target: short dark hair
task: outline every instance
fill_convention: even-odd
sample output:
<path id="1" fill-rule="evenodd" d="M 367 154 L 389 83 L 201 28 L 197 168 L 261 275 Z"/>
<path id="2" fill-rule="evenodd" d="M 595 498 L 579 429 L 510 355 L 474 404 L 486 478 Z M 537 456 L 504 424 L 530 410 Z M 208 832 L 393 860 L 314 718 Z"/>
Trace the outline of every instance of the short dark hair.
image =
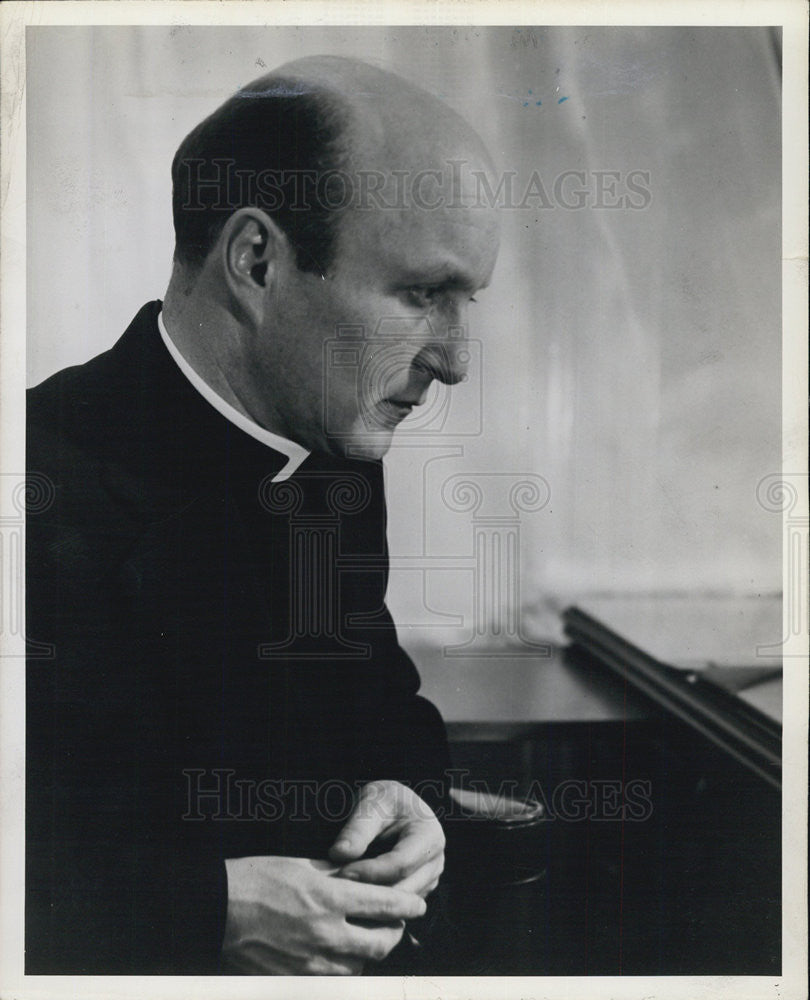
<path id="1" fill-rule="evenodd" d="M 241 207 L 261 207 L 285 233 L 295 249 L 297 266 L 302 270 L 324 274 L 333 260 L 338 210 L 327 199 L 313 196 L 322 179 L 338 170 L 348 157 L 345 135 L 348 118 L 346 110 L 331 93 L 298 81 L 267 76 L 241 89 L 189 133 L 178 148 L 172 165 L 175 259 L 195 272 L 201 268 L 230 215 Z"/>

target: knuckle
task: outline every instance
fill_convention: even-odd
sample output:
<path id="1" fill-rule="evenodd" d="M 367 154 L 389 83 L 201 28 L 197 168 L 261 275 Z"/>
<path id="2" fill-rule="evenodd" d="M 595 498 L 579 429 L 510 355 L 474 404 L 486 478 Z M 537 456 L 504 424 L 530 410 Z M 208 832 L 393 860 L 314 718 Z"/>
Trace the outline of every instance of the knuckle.
<path id="1" fill-rule="evenodd" d="M 407 876 L 409 867 L 405 859 L 399 858 L 392 861 L 391 870 L 391 876 L 394 881 L 400 881 Z"/>
<path id="2" fill-rule="evenodd" d="M 310 931 L 312 943 L 319 948 L 323 948 L 331 943 L 331 935 L 328 927 L 323 921 L 316 921 L 312 923 Z"/>
<path id="3" fill-rule="evenodd" d="M 379 800 L 390 794 L 390 788 L 391 782 L 383 780 L 375 780 L 364 786 L 362 793 L 364 797 Z"/>
<path id="4" fill-rule="evenodd" d="M 446 846 L 446 835 L 444 829 L 435 817 L 430 824 L 430 849 L 442 852 Z"/>
<path id="5" fill-rule="evenodd" d="M 380 935 L 370 944 L 370 958 L 374 961 L 381 961 L 386 958 L 394 944 L 390 944 Z"/>
<path id="6" fill-rule="evenodd" d="M 349 961 L 331 960 L 322 956 L 315 955 L 309 957 L 304 964 L 303 974 L 308 975 L 320 976 L 339 975 L 355 975 L 359 969 L 359 964 Z"/>
<path id="7" fill-rule="evenodd" d="M 328 963 L 327 971 L 323 974 L 333 975 L 350 976 L 356 974 L 358 970 L 356 965 L 349 962 L 339 962 L 335 963 Z"/>

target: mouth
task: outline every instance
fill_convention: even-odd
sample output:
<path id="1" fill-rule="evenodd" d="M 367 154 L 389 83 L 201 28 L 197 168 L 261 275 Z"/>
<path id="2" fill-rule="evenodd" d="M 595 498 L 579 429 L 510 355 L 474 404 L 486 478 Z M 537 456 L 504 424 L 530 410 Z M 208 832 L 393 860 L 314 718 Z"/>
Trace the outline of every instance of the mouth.
<path id="1" fill-rule="evenodd" d="M 427 389 L 415 396 L 390 396 L 386 397 L 381 401 L 384 405 L 388 405 L 396 407 L 411 409 L 420 406 L 424 403 Z"/>
<path id="2" fill-rule="evenodd" d="M 412 411 L 415 406 L 421 405 L 421 399 L 416 399 L 397 397 L 385 397 L 376 404 L 377 419 L 384 425 L 393 426 L 405 419 Z"/>
<path id="3" fill-rule="evenodd" d="M 414 406 L 419 404 L 418 403 L 405 400 L 388 398 L 383 400 L 381 405 L 385 408 L 390 409 L 397 412 L 410 413 Z"/>

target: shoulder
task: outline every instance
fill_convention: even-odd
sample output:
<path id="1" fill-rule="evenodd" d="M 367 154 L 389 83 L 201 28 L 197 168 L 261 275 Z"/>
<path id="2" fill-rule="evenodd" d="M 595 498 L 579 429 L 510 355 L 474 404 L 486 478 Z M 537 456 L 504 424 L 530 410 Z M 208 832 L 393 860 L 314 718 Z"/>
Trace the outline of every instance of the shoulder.
<path id="1" fill-rule="evenodd" d="M 132 330 L 132 325 L 114 347 L 84 364 L 62 370 L 27 392 L 26 437 L 26 463 L 29 479 L 34 477 L 51 501 L 43 508 L 27 512 L 29 555 L 46 565 L 58 558 L 61 565 L 95 567 L 96 574 L 116 552 L 126 547 L 142 527 L 126 499 L 142 494 L 133 460 L 143 449 L 137 447 L 140 421 L 136 412 L 137 373 L 126 369 L 139 367 L 122 363 L 122 343 Z"/>
<path id="2" fill-rule="evenodd" d="M 160 302 L 153 302 L 142 307 L 125 331 L 109 349 L 83 364 L 65 368 L 27 392 L 27 430 L 30 446 L 36 450 L 58 440 L 61 446 L 72 444 L 87 453 L 116 450 L 122 427 L 126 427 L 133 408 L 143 407 L 142 399 L 152 358 L 160 352 L 156 318 L 160 308 Z M 47 454 L 36 453 L 38 458 L 47 458 Z"/>

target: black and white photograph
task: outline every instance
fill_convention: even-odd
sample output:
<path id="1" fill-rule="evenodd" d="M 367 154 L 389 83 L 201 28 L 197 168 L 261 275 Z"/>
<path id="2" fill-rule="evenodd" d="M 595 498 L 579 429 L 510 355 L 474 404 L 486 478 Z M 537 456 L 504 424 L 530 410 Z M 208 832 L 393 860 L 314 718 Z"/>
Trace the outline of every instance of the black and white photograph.
<path id="1" fill-rule="evenodd" d="M 806 786 L 808 538 L 806 450 L 806 92 L 806 3 L 710 5 L 717 17 L 622 16 L 544 20 L 544 5 L 436 5 L 434 14 L 347 5 L 223 4 L 167 4 L 76 4 L 9 5 L 3 91 L 3 434 L 0 539 L 2 661 L 4 997 L 108 996 L 665 997 L 806 996 Z"/>

